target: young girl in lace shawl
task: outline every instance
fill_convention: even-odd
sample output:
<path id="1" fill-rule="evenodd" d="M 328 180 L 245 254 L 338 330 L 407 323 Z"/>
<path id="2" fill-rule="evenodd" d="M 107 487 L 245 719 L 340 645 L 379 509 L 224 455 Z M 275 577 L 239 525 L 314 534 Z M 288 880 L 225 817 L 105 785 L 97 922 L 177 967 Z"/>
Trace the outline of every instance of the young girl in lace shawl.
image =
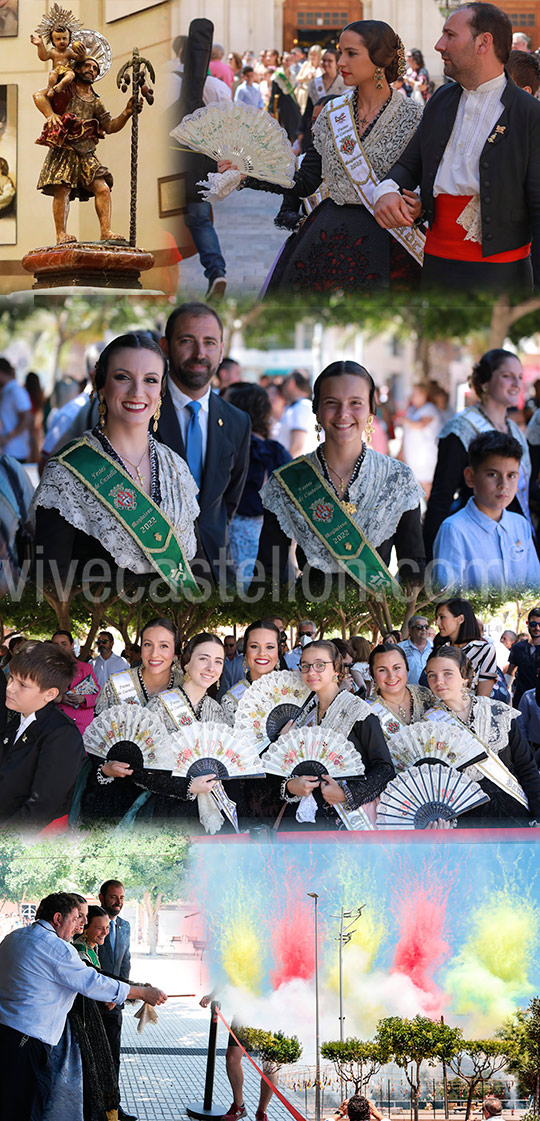
<path id="1" fill-rule="evenodd" d="M 473 667 L 463 651 L 457 647 L 446 645 L 429 655 L 426 666 L 426 674 L 429 687 L 437 699 L 438 705 L 452 715 L 457 723 L 471 730 L 505 765 L 512 779 L 516 779 L 528 801 L 528 812 L 511 794 L 489 779 L 474 765 L 467 767 L 464 774 L 478 782 L 490 798 L 489 802 L 474 812 L 474 822 L 470 813 L 459 817 L 459 825 L 466 827 L 477 824 L 513 826 L 540 819 L 540 775 L 530 746 L 523 736 L 518 723 L 519 712 L 503 703 L 484 696 L 475 696 L 470 690 L 473 677 Z"/>
<path id="2" fill-rule="evenodd" d="M 265 575 L 287 579 L 289 552 L 292 539 L 297 543 L 296 559 L 299 568 L 305 571 L 309 567 L 328 574 L 340 572 L 340 563 L 325 539 L 325 521 L 320 519 L 316 533 L 313 520 L 308 518 L 295 500 L 295 471 L 307 463 L 332 495 L 332 502 L 352 519 L 386 566 L 395 545 L 401 580 L 410 584 L 421 584 L 424 567 L 424 554 L 420 516 L 420 503 L 423 493 L 410 468 L 396 460 L 369 448 L 376 405 L 375 383 L 366 369 L 355 362 L 333 362 L 315 379 L 312 406 L 325 439 L 317 449 L 280 470 L 288 473 L 287 490 L 280 484 L 281 473 L 274 473 L 261 491 L 265 513 L 259 546 L 258 559 Z M 273 569 L 278 557 L 279 573 Z"/>

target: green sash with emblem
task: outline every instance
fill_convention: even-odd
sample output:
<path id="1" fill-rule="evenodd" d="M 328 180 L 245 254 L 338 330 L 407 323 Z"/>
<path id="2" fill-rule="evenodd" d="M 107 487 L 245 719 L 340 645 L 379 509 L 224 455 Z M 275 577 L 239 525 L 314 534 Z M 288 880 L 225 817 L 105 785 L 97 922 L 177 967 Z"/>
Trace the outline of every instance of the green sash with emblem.
<path id="1" fill-rule="evenodd" d="M 369 593 L 383 592 L 402 597 L 401 589 L 380 557 L 348 513 L 345 506 L 306 458 L 303 456 L 276 470 L 273 475 L 294 505 L 304 517 L 313 531 L 345 572 L 351 576 L 359 586 Z"/>
<path id="2" fill-rule="evenodd" d="M 101 503 L 122 527 L 137 543 L 147 559 L 173 591 L 197 591 L 197 585 L 173 525 L 152 499 L 138 486 L 127 472 L 102 451 L 91 446 L 87 439 L 83 437 L 65 448 L 56 457 Z"/>

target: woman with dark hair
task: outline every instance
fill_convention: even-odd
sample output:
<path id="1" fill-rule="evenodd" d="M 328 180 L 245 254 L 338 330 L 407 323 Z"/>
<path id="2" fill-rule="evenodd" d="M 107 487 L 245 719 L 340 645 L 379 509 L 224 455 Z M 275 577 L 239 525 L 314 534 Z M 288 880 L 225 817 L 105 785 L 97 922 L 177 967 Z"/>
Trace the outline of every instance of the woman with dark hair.
<path id="1" fill-rule="evenodd" d="M 432 86 L 422 53 L 418 48 L 414 48 L 406 54 L 407 68 L 404 80 L 409 93 L 416 102 L 420 104 L 427 102 L 432 91 Z"/>
<path id="2" fill-rule="evenodd" d="M 323 109 L 313 129 L 313 141 L 295 175 L 295 187 L 290 198 L 302 199 L 315 193 L 324 179 L 329 194 L 304 222 L 295 239 L 277 261 L 266 289 L 269 295 L 292 290 L 320 292 L 363 290 L 396 282 L 412 283 L 419 278 L 423 253 L 423 237 L 414 227 L 387 234 L 373 218 L 372 196 L 374 188 L 401 155 L 415 131 L 423 110 L 391 88 L 391 83 L 406 70 L 403 41 L 387 23 L 379 20 L 360 20 L 346 25 L 339 39 L 339 69 L 347 91 Z M 285 189 L 249 178 L 243 186 L 282 193 Z M 414 219 L 420 215 L 420 203 L 414 192 L 403 192 Z M 232 165 L 226 162 L 218 164 L 220 172 Z"/>
<path id="3" fill-rule="evenodd" d="M 259 492 L 274 470 L 290 461 L 291 456 L 284 446 L 276 440 L 270 438 L 272 408 L 269 395 L 265 389 L 253 383 L 238 383 L 225 391 L 224 396 L 227 401 L 250 416 L 252 426 L 248 472 L 243 493 L 236 511 L 228 527 L 230 545 L 238 580 L 246 589 L 250 585 L 256 558 L 264 511 Z"/>
<path id="4" fill-rule="evenodd" d="M 468 446 L 477 435 L 494 430 L 507 433 L 518 440 L 523 449 L 517 495 L 508 508 L 511 512 L 520 513 L 529 519 L 529 489 L 531 474 L 531 461 L 526 438 L 518 425 L 506 415 L 509 409 L 517 406 L 522 388 L 523 374 L 521 363 L 515 354 L 505 349 L 495 348 L 485 353 L 473 368 L 470 384 L 477 397 L 477 403 L 464 409 L 449 420 L 440 431 L 438 442 L 438 455 L 424 523 L 424 537 L 427 556 L 431 557 L 435 538 L 442 521 L 448 516 L 465 506 L 472 493 L 464 478 L 464 471 L 468 463 Z"/>
<path id="5" fill-rule="evenodd" d="M 401 647 L 391 642 L 384 641 L 372 650 L 369 656 L 369 669 L 375 685 L 375 696 L 367 701 L 372 711 L 378 718 L 386 739 L 390 741 L 392 736 L 402 727 L 421 720 L 425 710 L 433 704 L 433 698 L 429 690 L 419 685 L 409 684 L 407 680 L 408 666 L 406 655 Z"/>
<path id="6" fill-rule="evenodd" d="M 293 539 L 297 544 L 297 563 L 300 569 L 310 567 L 328 574 L 345 573 L 365 590 L 377 587 L 397 590 L 388 569 L 392 547 L 396 549 L 400 578 L 408 584 L 421 584 L 424 567 L 423 547 L 420 523 L 421 489 L 408 466 L 369 448 L 376 406 L 374 381 L 367 370 L 355 362 L 334 362 L 320 373 L 314 384 L 312 407 L 325 438 L 316 450 L 275 471 L 260 493 L 265 511 L 258 556 L 265 575 L 286 582 L 290 546 Z M 276 556 L 279 561 L 279 574 L 275 569 Z"/>
<path id="7" fill-rule="evenodd" d="M 281 783 L 280 794 L 286 805 L 284 817 L 288 825 L 294 816 L 297 823 L 306 827 L 338 829 L 343 827 L 341 818 L 334 807 L 340 805 L 351 812 L 362 806 L 371 823 L 375 824 L 377 800 L 395 772 L 379 721 L 363 699 L 339 688 L 343 678 L 343 659 L 333 641 L 316 640 L 302 650 L 300 668 L 304 682 L 316 695 L 315 721 L 311 707 L 304 713 L 304 722 L 328 732 L 333 731 L 344 736 L 354 745 L 359 756 L 359 774 L 344 780 L 336 780 L 328 775 L 321 778 L 315 773 L 291 778 Z M 309 799 L 313 813 L 309 814 Z"/>
<path id="8" fill-rule="evenodd" d="M 463 648 L 445 645 L 431 652 L 426 663 L 426 673 L 429 687 L 439 703 L 425 717 L 430 720 L 437 717 L 467 729 L 475 735 L 489 752 L 488 758 L 466 768 L 465 774 L 479 783 L 490 798 L 489 803 L 474 812 L 479 824 L 494 825 L 497 818 L 500 824 L 510 825 L 526 823 L 528 818 L 540 819 L 540 775 L 530 746 L 524 738 L 518 723 L 519 712 L 500 701 L 476 694 L 471 687 L 475 672 Z M 461 825 L 470 827 L 472 814 L 465 814 L 458 820 Z"/>
<path id="9" fill-rule="evenodd" d="M 301 121 L 301 112 L 295 96 L 295 89 L 293 80 L 290 73 L 290 67 L 293 61 L 293 56 L 287 52 L 283 53 L 281 65 L 276 68 L 271 75 L 270 95 L 267 110 L 279 123 L 286 133 L 291 142 L 295 140 Z"/>
<path id="10" fill-rule="evenodd" d="M 338 69 L 338 62 L 339 56 L 338 51 L 329 47 L 322 55 L 321 65 L 322 73 L 313 77 L 307 87 L 307 99 L 297 139 L 304 154 L 310 146 L 312 137 L 311 131 L 313 122 L 314 108 L 322 98 L 338 97 L 344 93 L 346 87 Z"/>
<path id="11" fill-rule="evenodd" d="M 227 718 L 233 723 L 236 710 L 240 699 L 245 691 L 252 683 L 268 673 L 279 670 L 280 648 L 281 633 L 273 622 L 264 619 L 254 621 L 246 628 L 243 638 L 244 663 L 245 676 L 230 689 L 221 699 L 221 706 Z"/>
<path id="12" fill-rule="evenodd" d="M 478 621 L 469 602 L 458 597 L 438 603 L 435 609 L 435 621 L 440 631 L 434 638 L 433 653 L 448 645 L 453 645 L 460 648 L 471 663 L 473 670 L 472 688 L 478 696 L 490 697 L 497 675 L 496 652 L 494 645 L 483 639 Z M 423 682 L 427 677 L 425 669 L 419 681 Z"/>
<path id="13" fill-rule="evenodd" d="M 74 642 L 72 634 L 66 630 L 57 630 L 52 636 L 52 642 L 62 647 L 73 657 L 75 665 L 75 673 L 70 688 L 57 703 L 57 707 L 75 722 L 82 735 L 93 719 L 100 688 L 91 665 L 75 657 L 74 650 Z"/>
<path id="14" fill-rule="evenodd" d="M 48 461 L 33 501 L 36 525 L 36 546 L 41 548 L 47 576 L 56 572 L 64 584 L 75 561 L 78 568 L 94 558 L 141 576 L 160 575 L 173 590 L 195 586 L 189 563 L 196 553 L 195 520 L 198 514 L 197 487 L 184 460 L 165 445 L 154 440 L 150 427 L 155 431 L 166 386 L 167 362 L 159 346 L 148 336 L 129 334 L 114 339 L 102 352 L 95 367 L 94 391 L 99 401 L 99 424 Z M 99 564 L 99 579 L 103 581 L 103 563 Z"/>

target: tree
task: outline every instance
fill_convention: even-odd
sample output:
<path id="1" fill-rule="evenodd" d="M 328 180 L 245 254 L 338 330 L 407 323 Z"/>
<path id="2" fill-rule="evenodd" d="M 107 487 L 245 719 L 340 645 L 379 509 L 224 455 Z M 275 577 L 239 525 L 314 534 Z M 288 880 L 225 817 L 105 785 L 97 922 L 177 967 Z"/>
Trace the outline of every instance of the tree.
<path id="1" fill-rule="evenodd" d="M 489 1081 L 496 1073 L 504 1068 L 507 1061 L 501 1042 L 494 1040 L 463 1041 L 458 1052 L 448 1064 L 450 1069 L 461 1079 L 465 1082 L 468 1088 L 465 1119 L 467 1121 L 470 1115 L 473 1099 L 478 1086 L 485 1081 Z"/>
<path id="2" fill-rule="evenodd" d="M 507 1059 L 507 1069 L 518 1077 L 520 1084 L 526 1091 L 534 1096 L 534 1112 L 537 1117 L 540 1111 L 540 997 L 534 997 L 525 1011 L 518 1009 L 512 1018 L 508 1019 L 496 1036 L 502 1041 L 500 1045 Z"/>
<path id="3" fill-rule="evenodd" d="M 296 1036 L 288 1037 L 281 1031 L 272 1032 L 243 1026 L 237 1034 L 246 1051 L 256 1053 L 261 1059 L 264 1072 L 270 1076 L 275 1076 L 282 1065 L 296 1063 L 302 1054 L 302 1046 Z"/>
<path id="4" fill-rule="evenodd" d="M 365 1042 L 354 1038 L 350 1038 L 345 1041 L 336 1041 L 324 1042 L 321 1046 L 321 1056 L 333 1063 L 340 1081 L 354 1086 L 353 1093 L 367 1095 L 367 1088 L 372 1078 L 374 1078 L 384 1064 L 381 1049 L 377 1043 L 372 1041 Z"/>
<path id="5" fill-rule="evenodd" d="M 414 1111 L 414 1121 L 418 1121 L 418 1106 L 422 1063 L 426 1060 L 430 1066 L 442 1061 L 449 1062 L 456 1054 L 461 1044 L 461 1029 L 450 1027 L 441 1022 L 418 1015 L 413 1020 L 391 1017 L 380 1020 L 377 1027 L 376 1041 L 380 1048 L 383 1063 L 393 1060 L 402 1069 L 411 1089 Z"/>

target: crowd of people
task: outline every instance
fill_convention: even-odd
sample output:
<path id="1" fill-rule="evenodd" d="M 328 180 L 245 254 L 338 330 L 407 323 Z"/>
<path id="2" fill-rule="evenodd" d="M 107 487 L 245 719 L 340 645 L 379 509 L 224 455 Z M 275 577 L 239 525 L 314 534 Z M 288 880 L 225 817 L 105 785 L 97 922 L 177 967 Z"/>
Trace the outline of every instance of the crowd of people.
<path id="1" fill-rule="evenodd" d="M 508 591 L 536 586 L 540 581 L 537 539 L 539 501 L 540 425 L 536 399 L 524 410 L 523 368 L 515 352 L 500 347 L 486 352 L 472 369 L 470 404 L 453 415 L 444 389 L 435 382 L 414 384 L 408 406 L 398 413 L 388 397 L 380 407 L 375 380 L 366 368 L 353 361 L 333 361 L 312 382 L 306 371 L 296 370 L 285 376 L 262 375 L 259 383 L 244 379 L 240 363 L 224 355 L 222 322 L 210 304 L 180 304 L 169 316 L 162 339 L 145 330 L 119 336 L 100 351 L 90 387 L 55 411 L 40 454 L 41 482 L 34 492 L 25 468 L 33 457 L 31 435 L 36 438 L 35 415 L 8 359 L 0 359 L 2 432 L 0 524 L 2 590 L 16 588 L 18 572 L 64 591 L 83 582 L 87 589 L 120 579 L 131 586 L 163 579 L 175 595 L 209 594 L 216 585 L 246 597 L 267 583 L 282 587 L 299 578 L 311 589 L 312 581 L 345 579 L 364 591 L 411 592 L 421 587 Z"/>
<path id="2" fill-rule="evenodd" d="M 258 60 L 250 53 L 218 63 L 226 97 L 273 114 L 287 134 L 296 154 L 300 156 L 292 188 L 249 175 L 239 187 L 285 195 L 275 224 L 291 231 L 262 289 L 266 297 L 286 297 L 290 293 L 360 292 L 377 287 L 412 288 L 420 283 L 439 292 L 486 289 L 530 293 L 538 284 L 537 175 L 539 57 L 513 41 L 511 18 L 498 7 L 474 0 L 449 13 L 435 47 L 443 62 L 444 81 L 436 91 L 419 48 L 406 49 L 399 34 L 382 20 L 357 20 L 341 30 L 336 49 L 311 46 L 306 59 L 300 47 L 284 53 L 281 63 L 276 51 L 264 51 Z M 186 218 L 208 281 L 208 294 L 222 296 L 226 287 L 226 266 L 213 224 L 209 203 L 202 200 L 190 169 L 193 157 L 183 154 L 183 167 L 190 183 Z M 177 120 L 208 102 L 210 79 L 201 58 L 198 71 L 189 69 L 190 104 L 177 106 Z M 201 49 L 196 27 L 182 43 L 183 60 Z M 219 173 L 237 166 L 231 159 L 218 160 Z M 210 37 L 206 45 L 208 59 L 218 50 Z"/>
<path id="3" fill-rule="evenodd" d="M 181 645 L 175 624 L 167 617 L 151 619 L 142 629 L 139 644 L 115 655 L 113 633 L 103 630 L 97 637 L 97 655 L 88 662 L 75 657 L 73 635 L 60 629 L 46 642 L 14 636 L 0 680 L 4 693 L 0 822 L 11 827 L 56 831 L 100 821 L 110 824 L 170 819 L 192 833 L 259 829 L 329 829 L 385 827 L 377 813 L 381 796 L 392 781 L 421 758 L 425 722 L 439 721 L 441 741 L 449 724 L 470 747 L 460 770 L 484 793 L 481 810 L 461 815 L 459 824 L 522 824 L 540 819 L 540 715 L 538 685 L 540 607 L 529 612 L 526 637 L 505 630 L 498 645 L 482 635 L 482 628 L 468 600 L 453 598 L 436 604 L 433 628 L 427 615 L 414 614 L 407 623 L 407 638 L 395 631 L 380 635 L 375 643 L 364 636 L 319 638 L 313 620 L 302 620 L 289 650 L 283 617 L 250 622 L 241 638 L 204 631 Z M 342 744 L 344 736 L 349 752 L 347 778 L 335 778 L 318 760 L 321 743 Z M 315 736 L 314 754 L 295 767 L 303 735 Z M 417 748 L 404 757 L 401 733 L 411 727 Z M 220 749 L 231 740 L 233 753 Z"/>
<path id="4" fill-rule="evenodd" d="M 124 902 L 124 887 L 120 880 L 109 879 L 99 887 L 99 904 L 89 901 L 85 894 L 61 891 L 46 896 L 37 907 L 34 921 L 9 933 L 0 944 L 0 1035 L 4 1066 L 0 1083 L 0 1109 L 2 1116 L 44 1121 L 65 1116 L 77 1121 L 135 1121 L 136 1116 L 125 1111 L 120 1101 L 119 1079 L 122 1018 L 125 1000 L 142 1000 L 145 1006 L 163 1005 L 167 995 L 155 986 L 131 981 L 130 924 L 120 915 Z"/>

